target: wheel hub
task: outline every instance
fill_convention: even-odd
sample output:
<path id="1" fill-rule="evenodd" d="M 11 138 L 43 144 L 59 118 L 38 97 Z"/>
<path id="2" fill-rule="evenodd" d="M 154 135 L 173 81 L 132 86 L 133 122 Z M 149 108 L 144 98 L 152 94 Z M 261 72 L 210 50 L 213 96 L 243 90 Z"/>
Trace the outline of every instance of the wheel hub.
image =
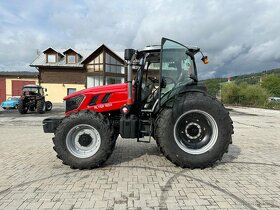
<path id="1" fill-rule="evenodd" d="M 185 129 L 185 133 L 187 137 L 191 139 L 195 139 L 199 137 L 201 134 L 201 126 L 199 124 L 192 122 L 188 124 L 187 125 Z"/>
<path id="2" fill-rule="evenodd" d="M 73 127 L 68 133 L 66 137 L 66 145 L 70 153 L 75 156 L 79 158 L 88 158 L 95 154 L 98 151 L 101 144 L 101 137 L 97 129 L 87 124 L 81 124 Z"/>
<path id="3" fill-rule="evenodd" d="M 92 143 L 92 139 L 90 135 L 88 134 L 83 134 L 79 137 L 78 141 L 81 146 L 86 147 L 90 145 Z"/>

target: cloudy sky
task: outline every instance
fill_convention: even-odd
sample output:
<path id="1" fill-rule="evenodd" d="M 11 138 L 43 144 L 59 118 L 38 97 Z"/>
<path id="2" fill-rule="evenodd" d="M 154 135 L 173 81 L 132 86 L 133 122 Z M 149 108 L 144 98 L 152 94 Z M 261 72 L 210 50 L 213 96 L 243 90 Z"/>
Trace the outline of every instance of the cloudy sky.
<path id="1" fill-rule="evenodd" d="M 82 49 L 95 49 L 103 43 L 113 50 L 119 52 L 126 48 L 133 48 L 140 49 L 147 45 L 160 43 L 161 37 L 167 37 L 188 45 L 199 46 L 208 56 L 210 61 L 209 65 L 199 64 L 200 78 L 211 78 L 219 76 L 230 76 L 266 70 L 280 67 L 280 0 L 139 0 L 135 1 L 127 0 L 91 0 L 86 1 L 80 0 L 42 0 L 38 1 L 30 0 L 1 0 L 0 5 L 0 71 L 35 70 L 28 65 L 35 59 L 37 50 L 42 51 L 49 47 L 58 48 L 67 48 L 71 47 L 77 50 Z"/>

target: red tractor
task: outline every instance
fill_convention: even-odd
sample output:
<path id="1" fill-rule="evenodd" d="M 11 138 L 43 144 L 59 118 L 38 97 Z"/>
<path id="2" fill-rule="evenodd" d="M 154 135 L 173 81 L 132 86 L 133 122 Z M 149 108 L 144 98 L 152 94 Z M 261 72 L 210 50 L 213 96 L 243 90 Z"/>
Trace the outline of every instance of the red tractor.
<path id="1" fill-rule="evenodd" d="M 88 88 L 65 97 L 66 107 L 66 116 L 62 118 L 48 118 L 43 121 L 44 133 L 54 133 L 54 149 L 61 160 L 72 168 L 87 169 L 98 167 L 107 160 L 113 151 L 119 134 L 124 138 L 137 138 L 137 141 L 142 142 L 144 136 L 154 137 L 158 146 L 167 159 L 179 166 L 193 168 L 204 168 L 212 165 L 223 156 L 232 140 L 233 128 L 232 121 L 228 112 L 220 102 L 208 95 L 205 87 L 198 85 L 197 71 L 195 61 L 195 53 L 201 52 L 203 63 L 208 63 L 207 56 L 203 55 L 200 49 L 195 47 L 187 47 L 177 42 L 162 37 L 161 46 L 150 46 L 141 51 L 130 49 L 125 49 L 125 59 L 128 65 L 127 83 Z M 132 82 L 132 70 L 136 66 L 138 70 L 134 80 Z M 148 75 L 153 71 L 153 76 Z"/>

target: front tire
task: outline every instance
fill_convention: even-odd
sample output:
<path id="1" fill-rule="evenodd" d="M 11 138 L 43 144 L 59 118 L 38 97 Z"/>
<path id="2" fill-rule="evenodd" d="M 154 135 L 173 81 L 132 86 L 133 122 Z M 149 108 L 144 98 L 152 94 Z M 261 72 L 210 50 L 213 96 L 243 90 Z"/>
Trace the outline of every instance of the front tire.
<path id="1" fill-rule="evenodd" d="M 216 161 L 221 159 L 224 153 L 227 152 L 229 144 L 231 143 L 231 136 L 233 132 L 232 120 L 230 118 L 228 111 L 215 99 L 203 93 L 193 92 L 178 97 L 172 109 L 164 109 L 160 114 L 157 120 L 156 135 L 156 139 L 162 153 L 172 162 L 180 167 L 197 168 L 204 168 L 213 165 Z"/>
<path id="2" fill-rule="evenodd" d="M 114 136 L 114 131 L 108 119 L 103 116 L 102 114 L 91 111 L 80 111 L 69 116 L 65 117 L 61 123 L 58 127 L 55 134 L 54 141 L 54 149 L 57 153 L 57 156 L 62 160 L 64 164 L 68 165 L 72 168 L 85 169 L 90 169 L 98 167 L 108 159 L 112 153 L 115 146 L 116 140 Z"/>

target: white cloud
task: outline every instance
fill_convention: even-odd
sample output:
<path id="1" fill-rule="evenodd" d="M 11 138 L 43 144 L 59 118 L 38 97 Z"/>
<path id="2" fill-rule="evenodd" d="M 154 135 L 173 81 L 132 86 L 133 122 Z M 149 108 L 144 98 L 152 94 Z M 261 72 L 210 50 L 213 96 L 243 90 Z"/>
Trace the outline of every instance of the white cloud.
<path id="1" fill-rule="evenodd" d="M 151 1 L 147 0 L 137 1 L 122 0 L 110 1 L 101 0 L 89 1 L 68 1 L 64 0 L 58 1 L 22 1 L 18 0 L 11 2 L 0 1 L 0 70 L 12 70 L 31 69 L 27 66 L 35 58 L 36 49 L 43 50 L 51 46 L 57 48 L 64 48 L 68 47 L 94 49 L 103 43 L 114 50 L 121 51 L 125 48 L 142 48 L 147 45 L 160 43 L 160 38 L 164 36 L 187 44 L 200 46 L 208 55 L 210 61 L 209 65 L 198 64 L 201 77 L 229 76 L 271 68 L 280 67 L 280 52 L 278 48 L 280 41 L 278 37 L 280 33 L 280 3 L 276 0 L 256 1 L 232 0 L 187 0 L 159 0 Z"/>

